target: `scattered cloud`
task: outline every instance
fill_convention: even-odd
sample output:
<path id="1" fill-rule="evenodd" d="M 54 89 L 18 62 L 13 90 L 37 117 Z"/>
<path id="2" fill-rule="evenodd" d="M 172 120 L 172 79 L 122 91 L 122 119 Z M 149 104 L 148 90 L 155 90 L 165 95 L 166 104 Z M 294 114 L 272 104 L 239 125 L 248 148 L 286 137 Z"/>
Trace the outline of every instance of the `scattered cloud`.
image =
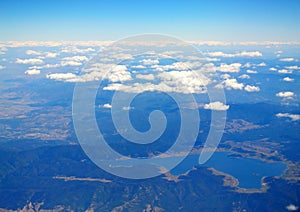
<path id="1" fill-rule="evenodd" d="M 144 63 L 142 64 L 147 66 L 148 64 L 148 66 L 152 65 L 156 65 L 159 64 L 159 60 L 157 59 L 144 59 L 139 62 Z"/>
<path id="2" fill-rule="evenodd" d="M 238 63 L 234 63 L 230 64 L 220 63 L 222 64 L 218 67 L 217 68 L 218 71 L 223 72 L 235 73 L 239 72 L 242 65 L 243 64 Z"/>
<path id="3" fill-rule="evenodd" d="M 275 57 L 280 57 L 283 52 L 283 51 L 280 50 L 273 53 L 277 56 Z"/>
<path id="4" fill-rule="evenodd" d="M 147 68 L 145 66 L 141 65 L 133 65 L 135 66 L 131 66 L 131 68 L 136 69 L 142 69 Z"/>
<path id="5" fill-rule="evenodd" d="M 94 48 L 90 48 L 92 47 L 82 49 L 81 47 L 81 49 L 75 46 L 67 46 L 69 47 L 65 47 L 60 51 L 63 53 L 79 54 L 83 54 L 91 52 L 95 52 L 96 50 Z"/>
<path id="6" fill-rule="evenodd" d="M 21 64 L 29 64 L 33 65 L 38 64 L 42 64 L 43 62 L 43 60 L 41 59 L 36 58 L 26 59 L 21 59 L 17 58 L 16 63 Z"/>
<path id="7" fill-rule="evenodd" d="M 126 111 L 134 109 L 134 107 L 126 106 L 125 105 L 122 109 Z"/>
<path id="8" fill-rule="evenodd" d="M 244 91 L 251 92 L 256 92 L 260 91 L 260 88 L 256 86 L 246 85 L 244 89 L 246 90 Z"/>
<path id="9" fill-rule="evenodd" d="M 300 208 L 299 207 L 292 204 L 289 205 L 285 208 L 289 211 L 296 211 Z"/>
<path id="10" fill-rule="evenodd" d="M 283 58 L 279 59 L 280 61 L 285 62 L 292 62 L 296 61 L 295 58 L 290 58 L 292 57 L 288 58 Z"/>
<path id="11" fill-rule="evenodd" d="M 75 56 L 71 57 L 68 57 L 62 58 L 61 65 L 64 66 L 78 66 L 82 65 L 83 60 L 84 61 L 88 61 L 88 58 L 85 56 Z"/>
<path id="12" fill-rule="evenodd" d="M 284 79 L 283 77 L 283 81 L 289 82 L 293 82 L 294 80 L 294 79 L 289 77 L 285 77 Z"/>
<path id="13" fill-rule="evenodd" d="M 207 55 L 211 57 L 225 57 L 229 58 L 238 57 L 261 57 L 262 55 L 262 53 L 258 51 L 249 52 L 245 51 L 243 51 L 239 53 L 224 53 L 220 51 L 216 51 L 218 52 L 208 52 Z"/>
<path id="14" fill-rule="evenodd" d="M 249 74 L 257 74 L 258 72 L 254 70 L 247 70 L 246 72 Z"/>
<path id="15" fill-rule="evenodd" d="M 300 70 L 300 67 L 296 65 L 292 66 L 285 66 L 285 68 L 292 70 Z"/>
<path id="16" fill-rule="evenodd" d="M 294 97 L 295 94 L 293 92 L 287 91 L 285 92 L 280 92 L 276 94 L 277 97 L 286 98 L 290 98 Z"/>
<path id="17" fill-rule="evenodd" d="M 25 74 L 30 75 L 39 75 L 40 74 L 40 70 L 36 69 L 30 69 L 26 71 L 25 70 Z"/>
<path id="18" fill-rule="evenodd" d="M 229 109 L 229 105 L 225 105 L 224 103 L 217 101 L 216 102 L 212 102 L 208 104 L 204 104 L 204 109 L 211 110 L 224 111 Z"/>
<path id="19" fill-rule="evenodd" d="M 32 50 L 27 50 L 26 53 L 28 55 L 41 55 L 41 52 L 36 51 Z"/>
<path id="20" fill-rule="evenodd" d="M 46 52 L 45 55 L 46 58 L 55 58 L 60 54 L 56 53 L 50 52 Z"/>
<path id="21" fill-rule="evenodd" d="M 279 113 L 275 115 L 277 116 L 275 117 L 282 118 L 289 118 L 293 121 L 297 121 L 300 120 L 300 115 L 298 114 L 283 113 Z"/>
<path id="22" fill-rule="evenodd" d="M 277 71 L 279 72 L 277 73 L 287 74 L 291 74 L 294 72 L 292 70 L 282 69 Z"/>
<path id="23" fill-rule="evenodd" d="M 138 74 L 137 73 L 136 78 L 146 80 L 154 80 L 155 78 L 153 74 Z"/>
<path id="24" fill-rule="evenodd" d="M 244 74 L 240 76 L 237 78 L 244 79 L 250 79 L 250 76 L 246 74 Z"/>
<path id="25" fill-rule="evenodd" d="M 77 76 L 75 74 L 71 73 L 52 73 L 54 74 L 49 74 L 45 76 L 49 79 L 51 79 L 59 81 L 67 81 L 72 79 L 76 79 Z"/>
<path id="26" fill-rule="evenodd" d="M 266 63 L 265 62 L 261 62 L 263 63 L 256 64 L 256 66 L 261 67 L 265 67 L 266 65 Z"/>
<path id="27" fill-rule="evenodd" d="M 223 86 L 228 90 L 233 90 L 231 89 L 238 90 L 242 90 L 244 86 L 244 84 L 243 83 L 239 83 L 235 78 L 231 79 L 225 79 L 222 83 Z M 219 88 L 221 88 L 220 86 Z"/>
<path id="28" fill-rule="evenodd" d="M 271 71 L 277 71 L 277 68 L 272 67 L 268 69 Z"/>
<path id="29" fill-rule="evenodd" d="M 102 105 L 99 105 L 100 108 L 104 108 L 111 109 L 112 107 L 112 105 L 108 103 L 106 103 Z"/>
<path id="30" fill-rule="evenodd" d="M 0 65 L 0 70 L 5 69 L 7 67 Z"/>

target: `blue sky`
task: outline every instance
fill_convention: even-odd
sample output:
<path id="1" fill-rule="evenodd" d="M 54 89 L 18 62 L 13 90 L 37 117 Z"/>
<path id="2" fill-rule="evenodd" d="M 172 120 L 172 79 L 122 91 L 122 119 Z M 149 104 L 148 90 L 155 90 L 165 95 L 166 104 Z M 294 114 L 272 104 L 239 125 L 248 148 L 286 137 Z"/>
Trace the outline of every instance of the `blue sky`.
<path id="1" fill-rule="evenodd" d="M 17 40 L 56 40 L 114 40 L 141 33 L 159 33 L 172 35 L 185 40 L 208 40 L 231 41 L 300 41 L 300 1 L 296 0 L 225 0 L 184 1 L 156 0 L 137 0 L 111 1 L 107 0 L 93 1 L 89 0 L 79 1 L 54 0 L 50 1 L 30 0 L 0 0 L 0 41 Z"/>

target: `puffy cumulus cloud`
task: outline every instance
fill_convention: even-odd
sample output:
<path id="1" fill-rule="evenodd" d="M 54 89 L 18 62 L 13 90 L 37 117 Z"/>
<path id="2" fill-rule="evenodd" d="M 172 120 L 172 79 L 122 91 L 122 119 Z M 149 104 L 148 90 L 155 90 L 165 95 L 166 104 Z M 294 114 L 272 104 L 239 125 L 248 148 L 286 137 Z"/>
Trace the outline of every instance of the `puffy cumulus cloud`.
<path id="1" fill-rule="evenodd" d="M 145 66 L 141 65 L 133 65 L 135 66 L 131 66 L 131 68 L 136 69 L 142 69 L 147 68 Z"/>
<path id="2" fill-rule="evenodd" d="M 294 80 L 294 79 L 289 77 L 285 77 L 284 79 L 283 77 L 283 81 L 289 82 L 293 82 Z"/>
<path id="3" fill-rule="evenodd" d="M 96 50 L 94 48 L 90 48 L 92 47 L 82 49 L 81 47 L 81 49 L 76 46 L 66 46 L 68 47 L 64 47 L 61 51 L 63 53 L 79 54 L 83 54 L 91 52 L 95 52 Z"/>
<path id="4" fill-rule="evenodd" d="M 155 78 L 153 74 L 138 74 L 137 73 L 136 78 L 146 80 L 154 80 Z"/>
<path id="5" fill-rule="evenodd" d="M 157 77 L 159 79 L 167 85 L 171 87 L 175 92 L 177 89 L 181 90 L 186 89 L 188 93 L 199 93 L 203 92 L 203 87 L 208 85 L 211 81 L 210 79 L 203 75 L 194 71 L 172 71 L 168 72 L 163 72 L 158 74 Z"/>
<path id="6" fill-rule="evenodd" d="M 244 89 L 246 90 L 244 91 L 251 92 L 256 92 L 260 91 L 260 88 L 256 86 L 246 85 Z"/>
<path id="7" fill-rule="evenodd" d="M 39 75 L 40 74 L 40 70 L 36 69 L 28 69 L 30 70 L 26 70 L 25 73 L 25 74 L 30 75 Z"/>
<path id="8" fill-rule="evenodd" d="M 283 52 L 283 51 L 280 50 L 273 53 L 277 56 L 275 57 L 280 57 Z"/>
<path id="9" fill-rule="evenodd" d="M 250 76 L 246 74 L 244 74 L 240 76 L 237 78 L 244 79 L 250 79 Z"/>
<path id="10" fill-rule="evenodd" d="M 292 70 L 282 69 L 277 71 L 279 72 L 277 73 L 286 74 L 291 74 L 294 72 Z"/>
<path id="11" fill-rule="evenodd" d="M 111 82 L 123 82 L 132 80 L 132 77 L 130 72 L 128 71 L 126 66 L 124 65 L 118 65 L 110 71 L 107 75 L 108 76 L 103 76 L 106 77 Z"/>
<path id="12" fill-rule="evenodd" d="M 0 65 L 0 70 L 5 69 L 7 67 Z"/>
<path id="13" fill-rule="evenodd" d="M 257 74 L 258 72 L 254 70 L 247 70 L 246 72 L 249 74 Z"/>
<path id="14" fill-rule="evenodd" d="M 41 52 L 36 51 L 32 50 L 27 50 L 26 53 L 28 55 L 41 55 Z"/>
<path id="15" fill-rule="evenodd" d="M 295 70 L 300 70 L 300 67 L 296 65 L 292 66 L 285 66 L 286 69 Z"/>
<path id="16" fill-rule="evenodd" d="M 228 74 L 222 74 L 220 77 L 223 79 L 229 79 L 231 76 Z"/>
<path id="17" fill-rule="evenodd" d="M 243 65 L 243 67 L 248 68 L 249 68 L 253 65 L 249 62 L 247 62 L 247 63 Z"/>
<path id="18" fill-rule="evenodd" d="M 208 56 L 213 57 L 225 57 L 229 58 L 238 57 L 261 57 L 262 55 L 262 53 L 258 51 L 246 52 L 248 51 L 243 51 L 239 53 L 235 53 L 231 54 L 227 53 L 224 53 L 220 51 L 216 52 L 211 52 L 207 53 Z"/>
<path id="19" fill-rule="evenodd" d="M 217 71 L 224 72 L 235 73 L 239 72 L 242 65 L 243 64 L 238 63 L 234 63 L 230 64 L 221 63 L 221 64 L 218 68 L 217 66 Z"/>
<path id="20" fill-rule="evenodd" d="M 294 93 L 290 91 L 285 91 L 287 92 L 280 92 L 276 94 L 277 97 L 286 98 L 290 98 L 294 97 L 295 94 Z"/>
<path id="21" fill-rule="evenodd" d="M 88 61 L 88 58 L 85 56 L 75 56 L 71 57 L 67 57 L 63 58 L 62 57 L 61 66 L 78 66 L 82 65 L 83 60 L 84 61 Z"/>
<path id="22" fill-rule="evenodd" d="M 55 58 L 60 54 L 56 53 L 50 52 L 46 52 L 45 55 L 46 58 Z"/>
<path id="23" fill-rule="evenodd" d="M 29 55 L 36 55 L 41 56 L 38 58 L 54 58 L 58 56 L 59 55 L 58 53 L 48 52 L 43 52 L 45 53 L 33 50 L 30 50 L 30 49 L 26 51 L 26 54 Z"/>
<path id="24" fill-rule="evenodd" d="M 277 68 L 272 67 L 268 69 L 271 71 L 277 71 Z"/>
<path id="25" fill-rule="evenodd" d="M 256 66 L 261 67 L 265 67 L 266 65 L 266 63 L 265 62 L 261 62 L 263 63 L 256 64 Z"/>
<path id="26" fill-rule="evenodd" d="M 290 58 L 292 57 L 288 58 L 283 58 L 279 59 L 280 61 L 285 62 L 292 62 L 296 61 L 295 58 Z"/>
<path id="27" fill-rule="evenodd" d="M 229 105 L 225 105 L 224 103 L 217 101 L 216 102 L 212 102 L 208 104 L 204 104 L 204 109 L 211 110 L 224 111 L 229 109 Z"/>
<path id="28" fill-rule="evenodd" d="M 225 79 L 222 83 L 221 85 L 217 85 L 217 88 L 221 88 L 225 87 L 228 90 L 233 90 L 231 89 L 238 90 L 242 90 L 244 86 L 244 84 L 243 83 L 239 83 L 235 78 L 231 79 Z"/>
<path id="29" fill-rule="evenodd" d="M 142 64 L 148 66 L 155 65 L 159 64 L 159 60 L 157 59 L 144 59 L 139 62 L 144 63 Z"/>
<path id="30" fill-rule="evenodd" d="M 298 114 L 283 113 L 280 113 L 276 114 L 276 117 L 281 118 L 288 118 L 292 120 L 292 121 L 296 121 L 300 120 L 300 115 Z"/>
<path id="31" fill-rule="evenodd" d="M 21 64 L 32 64 L 30 65 L 42 64 L 43 62 L 43 60 L 41 59 L 36 58 L 26 59 L 21 59 L 17 58 L 16 63 Z"/>
<path id="32" fill-rule="evenodd" d="M 289 211 L 296 211 L 300 208 L 299 207 L 292 204 L 291 204 L 287 206 L 286 205 L 286 209 Z"/>
<path id="33" fill-rule="evenodd" d="M 99 105 L 99 108 L 103 108 L 110 109 L 112 108 L 112 105 L 108 103 L 106 103 L 102 105 Z"/>
<path id="34" fill-rule="evenodd" d="M 54 74 L 49 74 L 45 76 L 49 79 L 51 79 L 59 81 L 71 81 L 75 79 L 76 79 L 77 76 L 75 74 L 71 73 L 52 73 Z"/>

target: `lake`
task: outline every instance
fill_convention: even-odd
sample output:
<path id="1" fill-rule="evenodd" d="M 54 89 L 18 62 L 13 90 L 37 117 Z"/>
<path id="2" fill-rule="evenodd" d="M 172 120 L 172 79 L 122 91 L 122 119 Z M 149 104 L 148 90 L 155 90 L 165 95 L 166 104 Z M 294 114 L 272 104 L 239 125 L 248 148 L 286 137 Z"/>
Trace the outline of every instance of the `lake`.
<path id="1" fill-rule="evenodd" d="M 213 155 L 205 164 L 201 165 L 198 164 L 199 155 L 190 155 L 182 161 L 183 162 L 176 167 L 170 172 L 174 175 L 182 174 L 189 170 L 193 167 L 198 165 L 198 166 L 211 167 L 217 170 L 231 175 L 239 180 L 239 188 L 253 188 L 257 189 L 261 188 L 261 181 L 263 177 L 280 176 L 284 172 L 287 167 L 284 163 L 280 162 L 265 162 L 258 159 L 239 157 L 230 157 L 231 153 L 227 152 L 215 152 Z"/>

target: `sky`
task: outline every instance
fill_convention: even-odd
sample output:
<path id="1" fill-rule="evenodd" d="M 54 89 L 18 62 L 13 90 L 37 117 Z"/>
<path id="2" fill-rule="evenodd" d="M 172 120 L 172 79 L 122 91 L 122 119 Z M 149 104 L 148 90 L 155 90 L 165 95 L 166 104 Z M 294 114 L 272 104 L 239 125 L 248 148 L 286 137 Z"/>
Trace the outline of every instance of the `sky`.
<path id="1" fill-rule="evenodd" d="M 69 0 L 0 0 L 0 41 L 24 41 L 33 40 L 37 41 L 84 40 L 115 40 L 134 35 L 148 33 L 155 33 L 171 35 L 184 40 L 211 40 L 236 42 L 241 41 L 300 41 L 300 1 L 296 0 L 198 0 L 173 1 L 169 0 L 101 0 L 97 1 L 87 0 L 83 1 Z"/>

